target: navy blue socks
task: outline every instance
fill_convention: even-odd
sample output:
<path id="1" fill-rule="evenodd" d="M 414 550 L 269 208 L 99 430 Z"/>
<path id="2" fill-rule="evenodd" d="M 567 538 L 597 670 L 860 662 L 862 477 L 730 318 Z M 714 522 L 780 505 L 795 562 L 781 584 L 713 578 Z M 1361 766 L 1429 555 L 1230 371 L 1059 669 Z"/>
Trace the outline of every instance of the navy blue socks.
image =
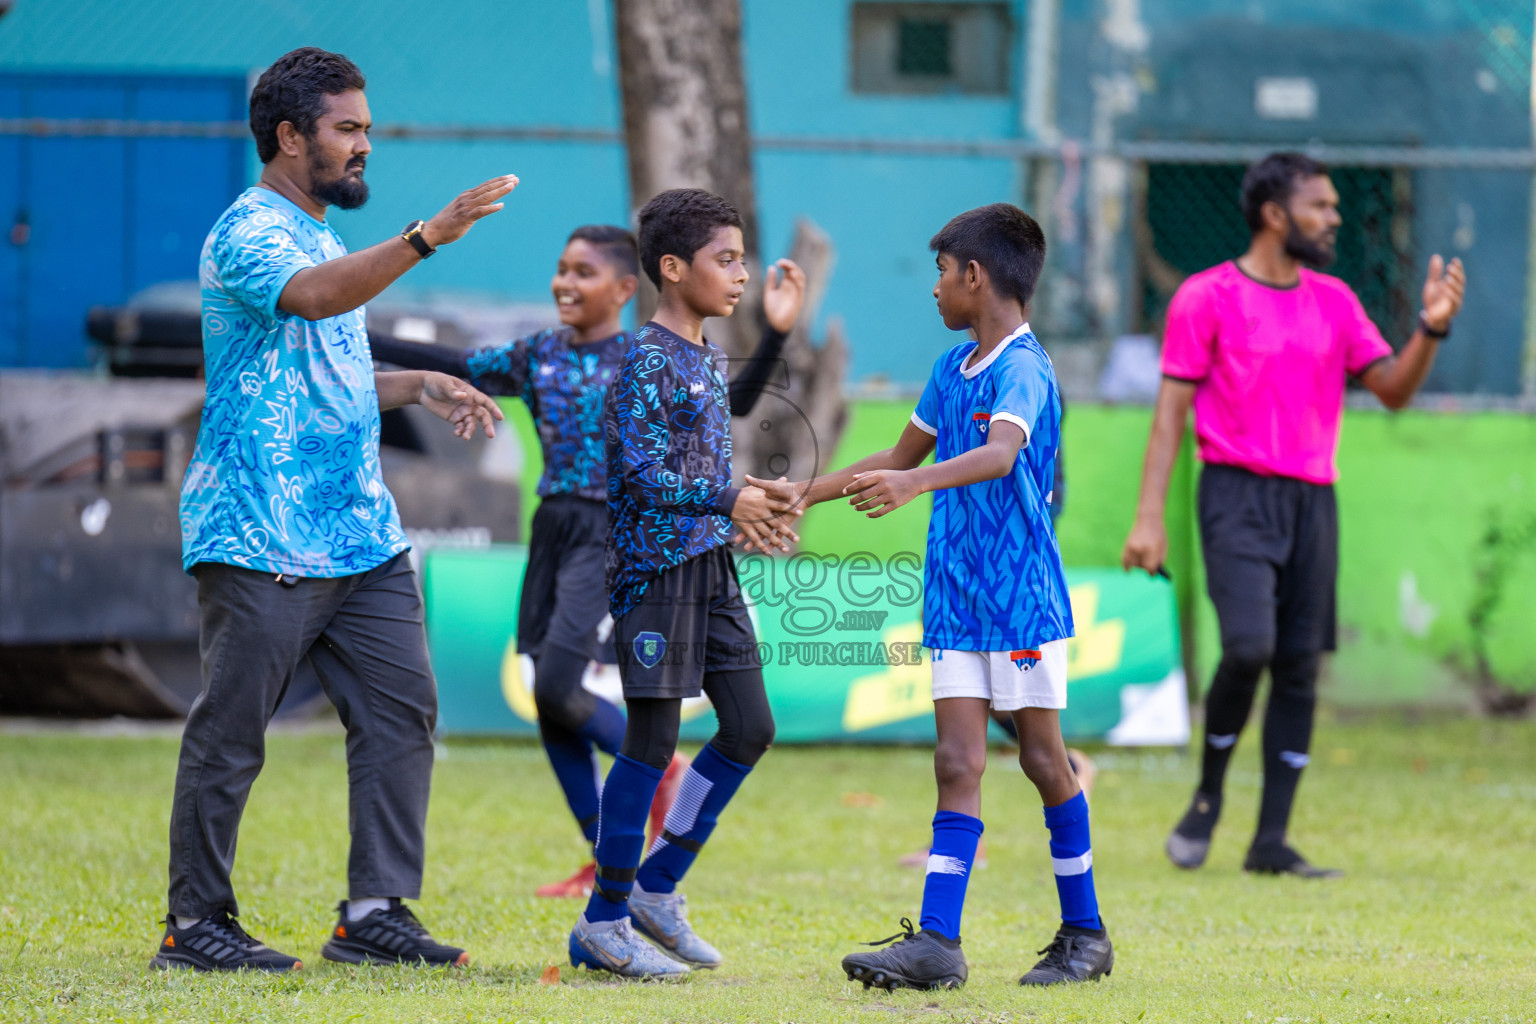
<path id="1" fill-rule="evenodd" d="M 642 855 L 648 813 L 663 772 L 620 754 L 616 757 L 601 793 L 599 827 L 596 847 L 597 879 L 585 913 L 589 922 L 620 920 L 627 915 L 627 903 Z"/>
<path id="2" fill-rule="evenodd" d="M 690 867 L 717 824 L 719 815 L 752 769 L 728 759 L 718 753 L 712 744 L 707 744 L 687 769 L 674 802 L 666 817 L 662 834 L 657 837 L 638 875 L 639 885 L 648 893 L 672 893 Z"/>

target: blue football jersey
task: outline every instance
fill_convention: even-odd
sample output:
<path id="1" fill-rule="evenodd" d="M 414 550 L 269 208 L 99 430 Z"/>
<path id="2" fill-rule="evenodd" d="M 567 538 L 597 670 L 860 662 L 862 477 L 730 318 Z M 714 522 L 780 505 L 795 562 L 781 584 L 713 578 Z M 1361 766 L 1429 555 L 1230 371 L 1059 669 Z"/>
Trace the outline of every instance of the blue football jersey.
<path id="1" fill-rule="evenodd" d="M 936 458 L 943 462 L 987 443 L 991 424 L 1007 421 L 1023 429 L 1026 439 L 1010 471 L 997 479 L 935 491 L 925 567 L 923 644 L 930 649 L 989 651 L 1031 649 L 1074 633 L 1062 559 L 1050 515 L 1055 455 L 1060 443 L 1061 402 L 1052 363 L 1026 323 L 975 366 L 965 365 L 978 346 L 973 340 L 952 347 L 939 357 L 911 420 L 915 425 L 936 437 Z"/>

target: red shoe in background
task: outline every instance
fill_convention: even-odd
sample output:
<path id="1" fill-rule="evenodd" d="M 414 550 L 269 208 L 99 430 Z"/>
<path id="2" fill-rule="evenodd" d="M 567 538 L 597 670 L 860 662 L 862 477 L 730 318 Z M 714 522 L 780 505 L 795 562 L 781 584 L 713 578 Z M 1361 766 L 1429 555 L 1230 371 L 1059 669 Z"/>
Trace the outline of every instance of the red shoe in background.
<path id="1" fill-rule="evenodd" d="M 540 887 L 534 892 L 537 897 L 552 898 L 585 898 L 591 895 L 595 882 L 596 861 L 589 861 L 580 868 L 569 878 L 560 882 L 548 884 Z"/>
<path id="2" fill-rule="evenodd" d="M 691 762 L 691 757 L 678 751 L 673 756 L 658 786 L 650 808 L 645 848 L 648 851 L 663 829 L 665 819 L 674 803 L 683 778 Z"/>

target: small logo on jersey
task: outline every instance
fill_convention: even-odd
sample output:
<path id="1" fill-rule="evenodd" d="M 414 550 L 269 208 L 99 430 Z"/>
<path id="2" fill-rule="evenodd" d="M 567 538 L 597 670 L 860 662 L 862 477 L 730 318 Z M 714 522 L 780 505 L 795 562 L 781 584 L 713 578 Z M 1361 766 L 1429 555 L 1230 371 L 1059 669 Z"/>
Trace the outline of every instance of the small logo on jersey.
<path id="1" fill-rule="evenodd" d="M 665 650 L 666 644 L 665 638 L 657 632 L 646 631 L 638 634 L 633 640 L 633 650 L 638 661 L 647 668 L 654 668 L 661 660 Z"/>
<path id="2" fill-rule="evenodd" d="M 1022 671 L 1027 672 L 1040 662 L 1042 655 L 1038 649 L 1027 649 L 1023 650 L 1014 650 L 1010 652 L 1009 657 L 1013 664 Z"/>
<path id="3" fill-rule="evenodd" d="M 987 434 L 991 417 L 989 413 L 982 411 L 974 412 L 972 417 L 973 423 L 981 434 Z"/>
<path id="4" fill-rule="evenodd" d="M 703 382 L 696 382 L 691 383 L 689 390 L 690 395 L 698 395 L 704 393 L 706 386 Z"/>

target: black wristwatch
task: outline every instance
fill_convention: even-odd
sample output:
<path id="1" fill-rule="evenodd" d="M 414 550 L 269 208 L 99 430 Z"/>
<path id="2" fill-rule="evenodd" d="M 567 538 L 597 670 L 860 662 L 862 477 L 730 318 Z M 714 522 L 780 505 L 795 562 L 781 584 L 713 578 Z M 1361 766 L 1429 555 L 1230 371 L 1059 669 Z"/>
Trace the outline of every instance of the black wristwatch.
<path id="1" fill-rule="evenodd" d="M 1419 328 L 1426 336 L 1436 340 L 1443 340 L 1448 337 L 1451 332 L 1451 326 L 1449 322 L 1443 331 L 1438 331 L 1430 327 L 1428 322 L 1426 313 L 1421 311 L 1418 318 L 1418 324 Z"/>
<path id="2" fill-rule="evenodd" d="M 426 221 L 418 219 L 407 225 L 403 230 L 401 235 L 418 253 L 422 259 L 428 258 L 437 250 L 427 243 L 422 234 Z"/>

